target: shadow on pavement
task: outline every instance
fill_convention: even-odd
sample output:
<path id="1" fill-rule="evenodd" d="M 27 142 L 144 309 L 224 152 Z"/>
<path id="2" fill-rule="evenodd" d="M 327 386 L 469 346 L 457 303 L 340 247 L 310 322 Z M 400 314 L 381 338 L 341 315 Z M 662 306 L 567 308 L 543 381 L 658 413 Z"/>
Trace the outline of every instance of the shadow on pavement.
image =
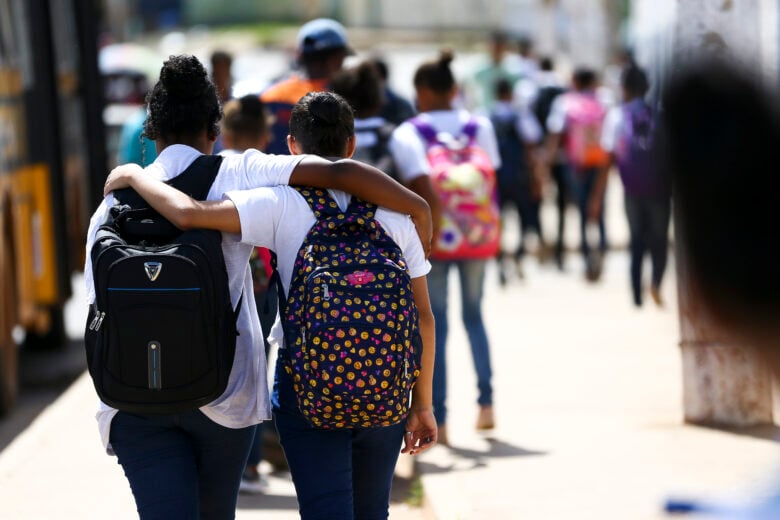
<path id="1" fill-rule="evenodd" d="M 261 510 L 265 509 L 274 510 L 287 509 L 293 511 L 298 511 L 298 504 L 295 496 L 285 495 L 262 494 L 258 495 L 239 495 L 237 509 L 256 509 Z"/>
<path id="2" fill-rule="evenodd" d="M 456 462 L 444 465 L 439 464 L 430 461 L 420 462 L 418 468 L 420 473 L 434 474 L 450 472 L 454 470 L 470 470 L 488 466 L 489 459 L 516 457 L 541 456 L 547 455 L 549 452 L 529 450 L 495 438 L 486 438 L 489 448 L 486 450 L 480 450 L 467 448 L 451 447 L 447 448 L 451 456 L 462 461 L 469 461 L 470 466 L 464 466 Z"/>

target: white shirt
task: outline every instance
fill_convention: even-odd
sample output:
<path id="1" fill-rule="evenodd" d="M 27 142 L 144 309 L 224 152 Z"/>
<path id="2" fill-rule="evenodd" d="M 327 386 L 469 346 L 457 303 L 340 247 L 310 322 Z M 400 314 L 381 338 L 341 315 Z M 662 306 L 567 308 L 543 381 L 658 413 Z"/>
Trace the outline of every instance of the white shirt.
<path id="1" fill-rule="evenodd" d="M 431 168 L 427 158 L 426 144 L 423 138 L 413 124 L 407 121 L 401 124 L 393 133 L 389 144 L 400 178 L 407 184 L 420 175 L 428 175 Z M 487 154 L 494 168 L 497 169 L 501 164 L 495 133 L 492 124 L 488 118 L 481 116 L 473 116 L 467 110 L 456 109 L 452 110 L 427 112 L 420 115 L 423 119 L 437 130 L 455 136 L 460 135 L 463 128 L 471 117 L 475 117 L 477 124 L 476 142 Z"/>
<path id="2" fill-rule="evenodd" d="M 622 130 L 623 120 L 623 108 L 618 106 L 610 109 L 605 118 L 602 129 L 601 142 L 601 146 L 606 152 L 610 153 L 614 152 L 618 137 Z"/>
<path id="3" fill-rule="evenodd" d="M 223 395 L 200 409 L 205 415 L 218 424 L 231 428 L 243 428 L 271 418 L 263 337 L 256 310 L 250 269 L 248 263 L 252 247 L 241 242 L 237 235 L 223 233 L 222 248 L 226 265 L 232 304 L 236 306 L 243 293 L 243 298 L 237 324 L 238 332 L 234 361 L 227 387 Z M 220 200 L 227 191 L 287 184 L 294 169 L 303 156 L 281 156 L 267 155 L 255 150 L 249 150 L 243 154 L 224 157 L 217 176 L 208 194 L 207 200 Z M 173 145 L 164 149 L 153 163 L 144 170 L 158 180 L 169 180 L 184 171 L 201 153 L 186 145 Z M 95 293 L 90 252 L 99 226 L 104 222 L 115 200 L 110 193 L 97 209 L 90 222 L 86 250 L 85 281 L 89 305 L 95 301 Z M 108 444 L 111 422 L 117 411 L 101 401 L 96 417 L 104 446 L 110 451 Z"/>
<path id="4" fill-rule="evenodd" d="M 567 122 L 572 96 L 567 93 L 565 93 L 556 97 L 551 105 L 550 112 L 546 121 L 546 127 L 549 133 L 556 134 L 563 133 L 566 129 Z M 590 94 L 595 96 L 598 101 L 606 108 L 611 106 L 611 101 L 602 95 L 602 89 L 595 93 L 591 92 Z M 589 93 L 585 92 L 586 96 Z"/>
<path id="5" fill-rule="evenodd" d="M 241 241 L 252 246 L 266 247 L 277 254 L 279 274 L 286 294 L 289 290 L 294 264 L 301 245 L 316 219 L 307 202 L 296 190 L 285 185 L 272 188 L 262 188 L 246 191 L 231 191 L 225 195 L 236 205 L 241 223 Z M 426 260 L 423 248 L 410 217 L 384 208 L 378 208 L 375 215 L 376 220 L 401 249 L 406 260 L 410 277 L 415 278 L 426 275 L 430 270 L 430 263 Z M 334 190 L 327 190 L 343 211 L 348 207 L 352 195 Z M 282 334 L 281 323 L 278 318 L 269 337 L 271 344 L 281 347 Z"/>

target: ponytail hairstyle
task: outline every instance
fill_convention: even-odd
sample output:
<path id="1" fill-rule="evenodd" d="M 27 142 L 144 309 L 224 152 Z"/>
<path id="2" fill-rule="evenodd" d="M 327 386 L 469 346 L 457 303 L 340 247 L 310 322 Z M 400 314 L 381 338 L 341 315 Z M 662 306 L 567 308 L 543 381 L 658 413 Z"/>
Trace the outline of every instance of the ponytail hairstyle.
<path id="1" fill-rule="evenodd" d="M 222 108 L 213 83 L 209 78 L 206 70 L 196 57 L 189 55 L 170 56 L 163 64 L 158 81 L 147 96 L 147 118 L 144 124 L 143 135 L 152 141 L 160 137 L 172 143 L 180 141 L 184 137 L 194 137 L 205 129 L 209 138 L 214 139 L 219 135 L 219 122 L 222 116 Z"/>
<path id="2" fill-rule="evenodd" d="M 417 88 L 426 88 L 436 93 L 442 94 L 449 93 L 456 85 L 455 78 L 451 70 L 450 65 L 454 58 L 454 53 L 448 49 L 444 49 L 440 51 L 440 57 L 436 60 L 427 62 L 421 65 L 417 70 L 414 76 L 414 86 Z"/>
<path id="3" fill-rule="evenodd" d="M 330 92 L 311 92 L 306 95 L 293 107 L 290 120 L 290 135 L 299 143 L 302 152 L 327 157 L 343 157 L 346 151 L 348 141 L 354 134 L 354 118 L 352 109 L 346 101 L 340 95 Z"/>
<path id="4" fill-rule="evenodd" d="M 340 95 L 350 104 L 358 118 L 366 118 L 378 114 L 381 109 L 383 101 L 383 93 L 381 77 L 377 67 L 371 62 L 366 61 L 355 67 L 339 71 L 331 80 L 331 90 Z"/>

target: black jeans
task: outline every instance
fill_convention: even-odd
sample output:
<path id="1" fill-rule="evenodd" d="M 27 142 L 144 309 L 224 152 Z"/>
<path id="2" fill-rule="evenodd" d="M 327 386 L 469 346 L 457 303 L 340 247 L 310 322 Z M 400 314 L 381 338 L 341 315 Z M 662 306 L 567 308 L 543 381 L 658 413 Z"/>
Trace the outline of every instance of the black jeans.
<path id="1" fill-rule="evenodd" d="M 625 208 L 630 230 L 630 240 L 631 262 L 630 267 L 631 283 L 635 305 L 642 305 L 642 265 L 645 252 L 649 251 L 652 264 L 652 286 L 659 288 L 667 265 L 668 241 L 668 232 L 671 209 L 670 198 L 636 197 L 625 195 Z"/>

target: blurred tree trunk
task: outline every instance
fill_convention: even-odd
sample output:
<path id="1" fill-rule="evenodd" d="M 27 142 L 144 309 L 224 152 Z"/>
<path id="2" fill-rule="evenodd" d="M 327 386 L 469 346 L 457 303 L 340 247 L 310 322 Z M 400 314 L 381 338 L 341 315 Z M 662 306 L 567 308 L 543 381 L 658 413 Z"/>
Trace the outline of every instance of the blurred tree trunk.
<path id="1" fill-rule="evenodd" d="M 740 345 L 721 327 L 703 304 L 703 296 L 692 280 L 685 250 L 686 239 L 676 225 L 676 253 L 683 375 L 683 392 L 685 422 L 741 427 L 772 422 L 772 383 L 770 374 L 744 345 Z M 677 0 L 677 20 L 674 56 L 674 68 L 680 70 L 694 61 L 710 57 L 728 59 L 732 55 L 750 67 L 761 68 L 760 0 Z"/>

